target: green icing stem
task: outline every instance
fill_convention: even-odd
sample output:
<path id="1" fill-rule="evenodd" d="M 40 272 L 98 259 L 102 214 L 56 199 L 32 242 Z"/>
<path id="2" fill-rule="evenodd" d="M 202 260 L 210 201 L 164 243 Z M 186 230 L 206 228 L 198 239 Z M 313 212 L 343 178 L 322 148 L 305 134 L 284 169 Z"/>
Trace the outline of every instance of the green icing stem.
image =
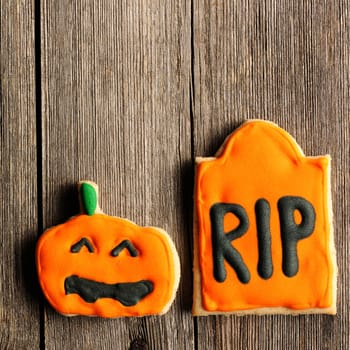
<path id="1" fill-rule="evenodd" d="M 80 189 L 80 195 L 83 208 L 85 213 L 90 216 L 94 214 L 97 207 L 97 196 L 96 191 L 94 187 L 88 183 L 83 183 L 81 184 Z"/>

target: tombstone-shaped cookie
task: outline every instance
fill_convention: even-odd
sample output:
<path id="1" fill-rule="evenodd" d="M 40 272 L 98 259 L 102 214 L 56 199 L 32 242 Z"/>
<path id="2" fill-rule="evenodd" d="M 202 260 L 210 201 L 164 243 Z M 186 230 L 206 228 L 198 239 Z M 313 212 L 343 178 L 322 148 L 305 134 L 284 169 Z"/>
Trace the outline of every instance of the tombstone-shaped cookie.
<path id="1" fill-rule="evenodd" d="M 79 190 L 82 213 L 57 226 L 48 229 L 40 238 L 37 244 L 36 255 L 36 261 L 39 280 L 43 291 L 50 304 L 60 313 L 66 315 L 82 315 L 108 317 L 135 316 L 140 316 L 165 313 L 169 308 L 175 297 L 180 275 L 179 259 L 174 245 L 167 233 L 158 228 L 150 227 L 141 227 L 130 221 L 116 217 L 103 214 L 99 208 L 97 200 L 97 187 L 93 182 L 84 181 L 79 183 Z"/>
<path id="2" fill-rule="evenodd" d="M 225 313 L 245 314 L 288 313 L 336 313 L 336 270 L 330 194 L 330 156 L 305 157 L 301 149 L 289 134 L 271 122 L 253 120 L 245 123 L 227 138 L 214 158 L 196 158 L 194 242 L 194 291 L 193 314 L 198 315 Z"/>

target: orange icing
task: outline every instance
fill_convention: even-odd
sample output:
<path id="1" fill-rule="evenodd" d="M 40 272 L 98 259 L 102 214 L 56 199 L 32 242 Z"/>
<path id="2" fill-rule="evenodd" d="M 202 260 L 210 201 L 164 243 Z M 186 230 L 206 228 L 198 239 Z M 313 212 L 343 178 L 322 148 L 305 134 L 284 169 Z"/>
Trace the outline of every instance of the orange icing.
<path id="1" fill-rule="evenodd" d="M 332 303 L 332 283 L 334 271 L 330 254 L 330 223 L 328 201 L 328 170 L 330 158 L 328 156 L 313 158 L 305 157 L 293 138 L 286 132 L 272 123 L 260 121 L 254 121 L 246 123 L 230 136 L 222 149 L 222 153 L 216 158 L 202 159 L 197 166 L 195 205 L 198 222 L 199 246 L 199 260 L 201 275 L 203 308 L 209 311 L 231 311 L 252 309 L 262 307 L 285 307 L 293 309 L 322 308 L 330 307 Z M 243 236 L 231 242 L 241 255 L 250 272 L 251 278 L 250 283 L 244 284 L 239 281 L 233 268 L 225 261 L 227 279 L 221 283 L 216 281 L 213 274 L 213 266 L 210 216 L 209 211 L 212 205 L 219 202 L 234 203 L 243 206 L 249 216 L 249 228 Z M 312 203 L 316 213 L 315 229 L 311 235 L 297 243 L 297 252 L 299 263 L 299 272 L 293 277 L 284 276 L 282 269 L 282 251 L 279 216 L 276 202 L 283 196 L 300 196 Z M 255 212 L 254 208 L 256 201 L 262 197 L 269 202 L 271 210 L 270 224 L 273 271 L 271 278 L 263 279 L 257 273 L 258 256 L 258 247 Z M 224 221 L 225 233 L 238 226 L 238 219 L 232 214 L 226 214 Z M 295 217 L 296 223 L 301 219 L 296 213 Z"/>
<path id="2" fill-rule="evenodd" d="M 163 231 L 150 227 L 141 227 L 127 220 L 102 214 L 95 214 L 91 216 L 79 215 L 62 224 L 47 230 L 41 237 L 37 246 L 36 259 L 39 278 L 44 294 L 55 309 L 63 314 L 97 315 L 103 317 L 136 316 L 161 313 L 174 297 L 178 282 L 175 272 L 177 255 L 172 250 L 170 240 Z M 71 275 L 75 275 L 99 282 L 110 284 L 148 280 L 152 281 L 154 285 L 153 291 L 133 306 L 124 306 L 116 300 L 109 298 L 102 298 L 93 303 L 87 303 L 77 294 L 65 295 L 64 284 L 65 278 Z M 140 253 L 137 257 L 133 257 L 125 250 L 120 253 L 118 257 L 111 256 L 112 249 L 124 240 L 130 240 Z M 70 252 L 71 246 L 83 237 L 87 237 L 94 247 L 94 253 L 90 253 L 84 246 L 79 253 L 74 254 Z"/>

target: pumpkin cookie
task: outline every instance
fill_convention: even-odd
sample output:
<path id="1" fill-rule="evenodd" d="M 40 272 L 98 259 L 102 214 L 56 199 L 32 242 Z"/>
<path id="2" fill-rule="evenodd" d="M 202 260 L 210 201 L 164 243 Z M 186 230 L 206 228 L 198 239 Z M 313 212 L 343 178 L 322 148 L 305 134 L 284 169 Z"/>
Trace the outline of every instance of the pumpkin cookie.
<path id="1" fill-rule="evenodd" d="M 311 313 L 321 313 L 336 314 L 336 267 L 333 235 L 330 190 L 330 156 L 306 157 L 295 141 L 287 132 L 270 122 L 254 120 L 245 123 L 227 138 L 224 144 L 213 158 L 196 158 L 196 167 L 194 214 L 194 280 L 193 315 L 224 314 L 261 314 L 284 313 L 292 314 Z"/>
<path id="2" fill-rule="evenodd" d="M 36 262 L 39 279 L 42 289 L 48 301 L 59 313 L 70 316 L 75 315 L 81 315 L 107 317 L 140 316 L 155 314 L 162 314 L 168 311 L 174 299 L 179 282 L 180 272 L 179 258 L 175 246 L 166 232 L 158 228 L 152 227 L 141 227 L 128 220 L 103 214 L 98 205 L 96 184 L 83 180 L 79 185 L 80 202 L 82 210 L 82 214 L 75 216 L 63 224 L 48 229 L 39 239 L 36 250 Z"/>

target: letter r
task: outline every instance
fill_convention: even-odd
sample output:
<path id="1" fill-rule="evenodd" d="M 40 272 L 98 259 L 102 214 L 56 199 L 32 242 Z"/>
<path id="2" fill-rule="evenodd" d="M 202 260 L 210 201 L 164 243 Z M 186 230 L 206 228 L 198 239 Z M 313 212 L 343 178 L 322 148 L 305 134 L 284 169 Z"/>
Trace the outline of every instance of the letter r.
<path id="1" fill-rule="evenodd" d="M 239 280 L 243 283 L 248 283 L 250 280 L 250 273 L 239 252 L 232 246 L 231 242 L 240 237 L 246 232 L 249 226 L 249 222 L 247 214 L 243 207 L 237 204 L 217 203 L 211 207 L 210 212 L 212 238 L 214 277 L 219 282 L 224 282 L 226 279 L 226 271 L 224 261 L 226 260 L 236 273 Z M 238 218 L 240 222 L 237 228 L 227 233 L 224 232 L 224 216 L 228 213 L 232 213 Z"/>

